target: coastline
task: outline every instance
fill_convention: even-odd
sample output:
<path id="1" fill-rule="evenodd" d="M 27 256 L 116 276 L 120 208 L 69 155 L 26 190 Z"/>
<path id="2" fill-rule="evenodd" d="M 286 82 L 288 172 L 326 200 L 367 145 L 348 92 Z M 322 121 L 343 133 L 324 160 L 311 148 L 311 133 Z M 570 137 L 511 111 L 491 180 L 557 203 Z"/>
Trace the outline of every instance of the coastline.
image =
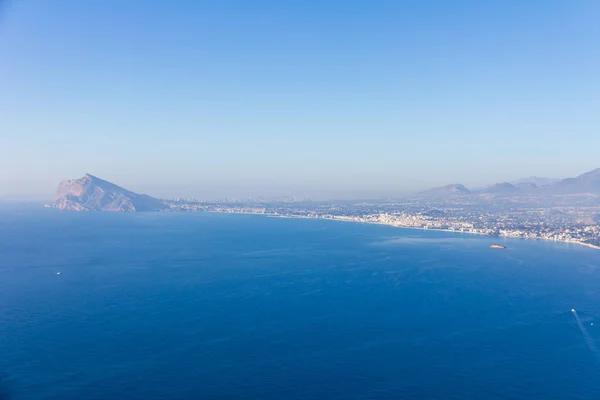
<path id="1" fill-rule="evenodd" d="M 284 215 L 269 213 L 235 212 L 222 211 L 204 211 L 204 212 L 224 214 L 240 214 L 261 215 L 270 218 L 306 219 L 324 220 L 354 223 L 379 225 L 388 226 L 396 228 L 429 231 L 434 231 L 485 236 L 493 237 L 484 233 L 465 231 L 459 231 L 447 229 L 435 228 L 428 228 L 405 226 L 391 224 L 383 222 L 358 221 L 354 220 L 337 218 L 325 218 L 319 217 L 297 216 Z M 512 239 L 537 240 L 543 240 L 558 243 L 575 244 L 598 250 L 600 250 L 600 246 L 582 242 L 570 240 L 556 240 L 548 238 L 538 237 L 533 238 L 525 237 L 516 237 L 500 235 L 496 237 Z"/>

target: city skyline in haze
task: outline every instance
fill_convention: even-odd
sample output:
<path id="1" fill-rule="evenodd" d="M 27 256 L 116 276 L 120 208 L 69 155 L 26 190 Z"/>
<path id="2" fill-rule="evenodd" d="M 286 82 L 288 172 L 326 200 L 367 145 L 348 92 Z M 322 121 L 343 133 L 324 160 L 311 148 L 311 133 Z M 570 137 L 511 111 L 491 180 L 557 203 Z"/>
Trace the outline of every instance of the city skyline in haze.
<path id="1" fill-rule="evenodd" d="M 566 178 L 600 167 L 599 149 L 600 63 L 600 2 L 506 1 L 342 2 L 209 1 L 149 2 L 133 1 L 113 2 L 61 0 L 53 3 L 8 1 L 0 12 L 0 197 L 51 198 L 59 181 L 90 173 L 136 191 L 160 197 L 236 197 L 290 195 L 313 197 L 367 197 L 404 195 L 450 182 L 475 187 L 532 176 Z"/>

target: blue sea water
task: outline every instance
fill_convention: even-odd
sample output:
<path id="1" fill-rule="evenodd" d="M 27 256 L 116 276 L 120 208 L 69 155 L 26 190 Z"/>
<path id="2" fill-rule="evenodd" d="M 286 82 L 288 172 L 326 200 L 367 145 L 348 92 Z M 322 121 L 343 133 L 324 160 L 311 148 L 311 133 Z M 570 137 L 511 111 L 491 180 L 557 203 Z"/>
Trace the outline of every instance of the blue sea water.
<path id="1" fill-rule="evenodd" d="M 600 399 L 600 343 L 600 251 L 579 246 L 538 241 L 494 239 L 485 237 L 318 220 L 296 220 L 244 215 L 151 213 L 127 214 L 83 213 L 5 209 L 0 211 L 0 398 L 73 400 L 99 399 Z M 577 308 L 585 333 L 580 329 L 570 309 Z M 487 246 L 499 241 L 509 248 L 494 251 Z"/>

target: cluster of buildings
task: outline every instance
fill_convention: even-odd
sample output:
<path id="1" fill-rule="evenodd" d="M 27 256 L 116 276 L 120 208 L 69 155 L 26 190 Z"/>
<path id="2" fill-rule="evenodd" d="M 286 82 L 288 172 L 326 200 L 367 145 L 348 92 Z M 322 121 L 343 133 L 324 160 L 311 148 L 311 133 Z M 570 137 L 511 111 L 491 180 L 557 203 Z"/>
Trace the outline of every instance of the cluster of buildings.
<path id="1" fill-rule="evenodd" d="M 483 222 L 479 220 L 469 222 L 462 220 L 439 218 L 428 218 L 421 215 L 414 215 L 402 213 L 398 215 L 390 214 L 376 214 L 360 216 L 348 216 L 326 215 L 320 216 L 323 218 L 366 223 L 375 223 L 408 228 L 445 230 L 455 232 L 517 238 L 540 239 L 584 244 L 593 247 L 600 247 L 600 225 L 570 225 L 549 227 L 543 224 L 524 226 L 517 223 L 512 224 L 504 222 L 496 225 L 493 221 Z"/>
<path id="2" fill-rule="evenodd" d="M 278 202 L 271 203 L 259 202 L 238 203 L 204 202 L 188 202 L 179 200 L 169 202 L 170 211 L 198 211 L 261 214 L 284 217 L 329 219 L 355 222 L 383 224 L 399 227 L 423 229 L 433 229 L 493 236 L 540 239 L 583 244 L 592 247 L 600 248 L 600 225 L 594 216 L 600 216 L 600 208 L 560 207 L 499 207 L 491 205 L 480 206 L 449 204 L 444 205 L 415 202 L 389 203 L 382 202 L 370 203 L 348 203 Z"/>

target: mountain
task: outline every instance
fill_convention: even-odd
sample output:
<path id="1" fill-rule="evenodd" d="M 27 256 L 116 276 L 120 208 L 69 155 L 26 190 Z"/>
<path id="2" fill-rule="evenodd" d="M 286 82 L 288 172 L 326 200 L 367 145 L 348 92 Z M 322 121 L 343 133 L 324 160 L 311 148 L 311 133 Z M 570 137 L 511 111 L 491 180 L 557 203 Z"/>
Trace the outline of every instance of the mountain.
<path id="1" fill-rule="evenodd" d="M 55 202 L 49 206 L 63 210 L 84 211 L 158 211 L 166 209 L 168 207 L 157 199 L 144 194 L 135 193 L 109 182 L 88 174 L 79 179 L 67 180 L 61 182 L 58 187 Z"/>
<path id="2" fill-rule="evenodd" d="M 527 194 L 531 193 L 535 193 L 539 191 L 539 186 L 534 183 L 530 182 L 520 182 L 522 183 L 517 183 L 513 185 L 521 192 Z"/>
<path id="3" fill-rule="evenodd" d="M 516 181 L 508 182 L 516 186 L 518 186 L 526 184 L 532 184 L 538 187 L 540 187 L 550 185 L 557 182 L 560 179 L 558 179 L 539 177 L 531 176 L 533 177 L 523 178 Z"/>
<path id="4" fill-rule="evenodd" d="M 593 170 L 573 178 L 569 178 L 558 180 L 547 178 L 530 177 L 513 182 L 503 182 L 481 189 L 470 191 L 464 186 L 460 184 L 453 184 L 435 188 L 419 193 L 419 197 L 436 197 L 440 198 L 445 197 L 463 195 L 494 195 L 494 197 L 509 196 L 521 196 L 550 197 L 560 195 L 593 195 L 600 196 L 600 168 Z"/>
<path id="5" fill-rule="evenodd" d="M 563 179 L 547 187 L 548 191 L 552 194 L 593 194 L 600 195 L 600 168 L 580 175 L 574 178 L 569 178 Z"/>
<path id="6" fill-rule="evenodd" d="M 421 192 L 417 195 L 420 197 L 441 197 L 454 196 L 467 195 L 471 193 L 464 185 L 460 184 L 450 184 L 442 187 L 438 187 Z"/>
<path id="7" fill-rule="evenodd" d="M 519 188 L 516 186 L 507 182 L 499 183 L 488 187 L 480 192 L 484 194 L 505 195 L 511 195 L 515 194 L 519 192 Z"/>

